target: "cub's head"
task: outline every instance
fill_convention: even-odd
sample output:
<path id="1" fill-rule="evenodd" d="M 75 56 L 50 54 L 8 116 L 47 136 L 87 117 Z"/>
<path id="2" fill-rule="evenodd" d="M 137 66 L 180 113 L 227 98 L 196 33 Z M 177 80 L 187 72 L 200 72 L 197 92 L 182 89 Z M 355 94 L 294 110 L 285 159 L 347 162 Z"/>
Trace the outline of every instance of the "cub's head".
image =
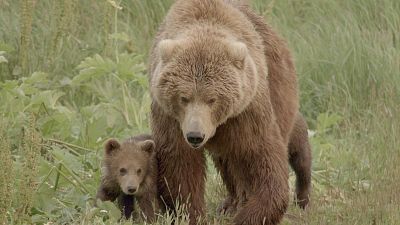
<path id="1" fill-rule="evenodd" d="M 215 134 L 216 128 L 229 118 L 239 114 L 246 108 L 256 93 L 258 81 L 258 77 L 256 67 L 247 47 L 244 43 L 238 41 L 212 37 L 207 38 L 203 37 L 198 39 L 193 38 L 175 40 L 169 39 L 160 41 L 156 47 L 159 58 L 159 62 L 152 75 L 151 86 L 151 91 L 154 99 L 165 112 L 179 121 L 185 140 L 192 148 L 200 148 Z"/>
<path id="2" fill-rule="evenodd" d="M 120 144 L 116 139 L 110 139 L 105 144 L 105 158 L 106 176 L 110 176 L 113 180 L 117 182 L 124 193 L 128 195 L 136 195 L 142 192 L 141 186 L 149 172 L 151 165 L 150 165 L 152 158 L 155 144 L 152 140 L 136 141 L 130 139 Z"/>

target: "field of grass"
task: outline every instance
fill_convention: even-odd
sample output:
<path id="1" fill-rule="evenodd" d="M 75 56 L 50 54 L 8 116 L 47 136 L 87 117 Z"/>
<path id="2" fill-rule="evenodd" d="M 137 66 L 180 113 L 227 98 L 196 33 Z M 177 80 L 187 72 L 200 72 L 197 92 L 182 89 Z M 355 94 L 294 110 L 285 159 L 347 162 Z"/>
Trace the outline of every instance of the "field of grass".
<path id="1" fill-rule="evenodd" d="M 94 209 L 92 200 L 99 182 L 103 142 L 110 137 L 123 139 L 135 134 L 149 131 L 148 122 L 150 100 L 146 72 L 147 56 L 153 35 L 173 0 L 18 0 L 0 0 L 0 224 L 116 224 L 120 213 L 112 203 L 105 203 Z M 301 89 L 301 110 L 309 123 L 313 154 L 313 188 L 310 207 L 306 211 L 298 210 L 292 203 L 283 224 L 321 225 L 330 224 L 356 225 L 364 224 L 379 225 L 400 224 L 400 7 L 399 0 L 253 0 L 253 8 L 265 17 L 288 42 L 295 58 Z M 225 193 L 221 180 L 210 162 L 207 185 L 207 213 L 210 224 L 227 224 L 228 218 L 216 218 L 215 210 Z M 170 215 L 161 215 L 158 224 L 169 224 L 172 219 Z M 184 218 L 176 224 L 187 224 Z M 289 182 L 295 181 L 292 173 Z M 122 220 L 120 224 L 132 224 Z"/>

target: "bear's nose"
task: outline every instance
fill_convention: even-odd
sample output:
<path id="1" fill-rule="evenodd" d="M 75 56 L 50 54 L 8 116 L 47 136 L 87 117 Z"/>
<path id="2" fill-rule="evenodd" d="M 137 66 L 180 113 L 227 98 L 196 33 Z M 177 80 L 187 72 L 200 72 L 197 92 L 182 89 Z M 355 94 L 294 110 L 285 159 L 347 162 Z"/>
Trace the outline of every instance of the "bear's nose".
<path id="1" fill-rule="evenodd" d="M 196 146 L 202 143 L 204 139 L 204 134 L 202 134 L 199 132 L 191 132 L 187 133 L 186 137 L 189 143 L 193 145 L 194 146 Z"/>
<path id="2" fill-rule="evenodd" d="M 132 194 L 136 192 L 136 187 L 130 186 L 128 188 L 128 192 Z"/>

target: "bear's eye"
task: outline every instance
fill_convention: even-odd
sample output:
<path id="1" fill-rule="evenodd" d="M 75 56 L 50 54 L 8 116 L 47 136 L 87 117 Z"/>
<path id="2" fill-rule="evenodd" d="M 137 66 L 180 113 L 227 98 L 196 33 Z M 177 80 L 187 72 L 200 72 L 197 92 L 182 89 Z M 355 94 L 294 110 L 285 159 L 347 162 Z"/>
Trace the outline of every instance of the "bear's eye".
<path id="1" fill-rule="evenodd" d="M 216 99 L 214 98 L 212 98 L 208 100 L 207 103 L 209 105 L 213 105 L 216 101 Z"/>
<path id="2" fill-rule="evenodd" d="M 139 169 L 137 170 L 137 174 L 139 174 L 143 171 L 140 169 Z"/>
<path id="3" fill-rule="evenodd" d="M 119 171 L 121 176 L 124 176 L 127 172 L 127 170 L 125 168 L 121 168 Z"/>
<path id="4" fill-rule="evenodd" d="M 181 97 L 181 99 L 180 99 L 182 104 L 186 105 L 187 104 L 189 103 L 189 99 L 185 97 Z"/>

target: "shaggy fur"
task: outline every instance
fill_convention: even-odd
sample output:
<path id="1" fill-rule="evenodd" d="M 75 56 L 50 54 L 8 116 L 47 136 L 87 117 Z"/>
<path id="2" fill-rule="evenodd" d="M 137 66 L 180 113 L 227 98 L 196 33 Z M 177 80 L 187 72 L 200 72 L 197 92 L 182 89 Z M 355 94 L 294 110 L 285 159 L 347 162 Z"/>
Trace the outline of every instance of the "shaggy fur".
<path id="1" fill-rule="evenodd" d="M 158 188 L 168 208 L 174 209 L 176 200 L 190 203 L 189 209 L 191 224 L 195 224 L 198 217 L 204 215 L 204 197 L 205 165 L 204 148 L 208 149 L 226 185 L 229 195 L 222 205 L 221 211 L 231 211 L 234 215 L 234 224 L 262 224 L 271 225 L 279 223 L 287 208 L 288 202 L 288 143 L 293 143 L 290 156 L 292 165 L 298 176 L 298 198 L 304 202 L 308 202 L 310 164 L 309 147 L 306 134 L 307 130 L 298 111 L 298 100 L 296 74 L 291 57 L 286 45 L 268 25 L 245 5 L 239 1 L 207 0 L 178 0 L 170 10 L 156 38 L 150 59 L 150 78 L 152 99 L 152 128 L 155 142 L 159 169 Z M 297 120 L 300 121 L 297 129 L 292 130 Z"/>
<path id="2" fill-rule="evenodd" d="M 127 140 L 120 144 L 117 140 L 113 139 L 108 140 L 105 144 L 105 152 L 103 164 L 103 175 L 100 186 L 97 193 L 97 199 L 104 201 L 113 201 L 118 198 L 118 204 L 125 218 L 129 219 L 134 214 L 134 203 L 136 198 L 142 211 L 142 216 L 149 222 L 155 219 L 155 212 L 158 208 L 158 200 L 156 180 L 157 174 L 157 166 L 154 151 L 154 143 L 150 135 L 138 135 Z M 129 192 L 129 188 L 134 188 L 135 192 Z"/>

